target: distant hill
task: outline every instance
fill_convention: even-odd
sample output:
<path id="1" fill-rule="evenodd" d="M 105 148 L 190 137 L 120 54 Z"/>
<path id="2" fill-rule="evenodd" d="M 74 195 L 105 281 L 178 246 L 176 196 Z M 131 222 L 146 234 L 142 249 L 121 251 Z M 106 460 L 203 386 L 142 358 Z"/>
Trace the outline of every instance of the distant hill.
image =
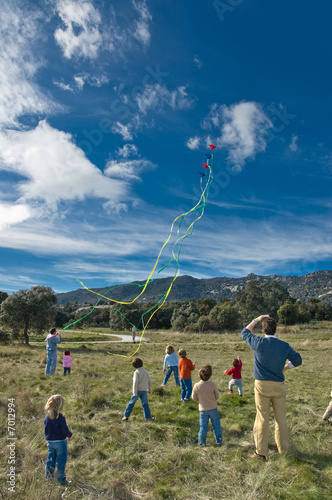
<path id="1" fill-rule="evenodd" d="M 249 280 L 256 280 L 262 283 L 268 283 L 272 281 L 276 281 L 289 291 L 290 295 L 294 298 L 305 301 L 309 298 L 332 301 L 332 270 L 324 270 L 301 276 L 287 276 L 273 275 L 262 276 L 251 274 L 241 278 L 233 278 L 221 277 L 206 279 L 197 279 L 190 276 L 181 276 L 177 278 L 169 295 L 168 302 L 173 301 L 197 300 L 203 298 L 213 298 L 217 300 L 221 298 L 235 299 L 237 290 L 244 288 Z M 109 290 L 107 296 L 116 300 L 128 302 L 137 296 L 145 282 L 141 281 L 121 286 L 98 288 L 91 289 L 101 294 L 105 294 Z M 164 295 L 171 283 L 173 277 L 156 279 L 150 283 L 139 301 L 144 302 L 156 302 Z M 57 294 L 58 304 L 62 305 L 67 303 L 90 304 L 95 304 L 99 297 L 84 289 L 78 289 L 70 292 Z"/>

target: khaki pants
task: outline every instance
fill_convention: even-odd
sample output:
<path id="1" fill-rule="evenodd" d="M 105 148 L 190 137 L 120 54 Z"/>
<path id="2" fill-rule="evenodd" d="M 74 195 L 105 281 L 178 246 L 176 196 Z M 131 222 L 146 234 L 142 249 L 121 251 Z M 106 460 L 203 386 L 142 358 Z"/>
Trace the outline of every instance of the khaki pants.
<path id="1" fill-rule="evenodd" d="M 254 426 L 254 437 L 257 454 L 268 456 L 268 443 L 269 427 L 270 405 L 271 403 L 273 408 L 275 421 L 275 439 L 279 453 L 285 452 L 289 449 L 290 445 L 289 433 L 286 418 L 286 396 L 287 390 L 285 382 L 255 380 L 255 392 L 256 414 L 256 418 Z"/>

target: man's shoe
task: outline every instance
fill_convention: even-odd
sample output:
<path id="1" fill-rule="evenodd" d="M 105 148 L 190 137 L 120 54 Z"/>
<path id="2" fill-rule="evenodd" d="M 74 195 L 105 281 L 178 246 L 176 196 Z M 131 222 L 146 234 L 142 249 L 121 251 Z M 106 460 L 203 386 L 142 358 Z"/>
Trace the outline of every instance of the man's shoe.
<path id="1" fill-rule="evenodd" d="M 128 418 L 124 416 L 123 418 L 122 416 L 122 421 L 128 421 Z"/>

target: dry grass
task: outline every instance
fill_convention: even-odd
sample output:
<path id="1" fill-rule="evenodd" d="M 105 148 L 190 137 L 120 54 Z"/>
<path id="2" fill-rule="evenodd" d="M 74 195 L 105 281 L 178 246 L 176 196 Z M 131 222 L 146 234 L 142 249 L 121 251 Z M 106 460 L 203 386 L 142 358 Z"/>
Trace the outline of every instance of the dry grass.
<path id="1" fill-rule="evenodd" d="M 120 421 L 130 396 L 133 370 L 130 359 L 107 355 L 107 346 L 86 344 L 69 346 L 74 359 L 71 377 L 63 377 L 60 365 L 54 378 L 44 376 L 46 356 L 44 348 L 9 345 L 0 347 L 1 413 L 1 443 L 6 461 L 7 439 L 7 398 L 15 398 L 17 415 L 16 432 L 16 493 L 8 493 L 6 481 L 7 464 L 3 462 L 1 472 L 0 497 L 29 500 L 92 499 L 145 500 L 168 499 L 191 500 L 224 499 L 282 499 L 287 500 L 329 498 L 332 483 L 331 425 L 320 420 L 328 401 L 332 383 L 330 369 L 330 350 L 332 346 L 331 323 L 315 323 L 307 327 L 281 328 L 280 338 L 290 342 L 303 356 L 303 367 L 287 372 L 288 390 L 288 419 L 295 450 L 285 455 L 278 455 L 273 438 L 273 422 L 271 422 L 270 459 L 266 464 L 248 460 L 248 453 L 253 450 L 252 429 L 255 413 L 252 376 L 253 354 L 242 341 L 239 334 L 211 335 L 195 335 L 148 331 L 149 342 L 141 347 L 140 354 L 154 384 L 149 406 L 157 421 L 146 424 L 139 402 L 128 422 Z M 166 343 L 172 343 L 176 349 L 184 346 L 197 367 L 210 363 L 214 369 L 213 378 L 222 392 L 219 402 L 225 444 L 220 448 L 215 447 L 212 429 L 208 435 L 207 448 L 197 447 L 198 411 L 196 403 L 182 404 L 173 379 L 164 390 L 160 385 L 163 379 L 162 365 Z M 47 451 L 43 433 L 43 407 L 50 394 L 59 393 L 66 399 L 64 411 L 68 424 L 73 432 L 66 471 L 73 484 L 68 489 L 43 480 Z M 243 366 L 244 398 L 227 395 L 228 377 L 223 374 L 237 354 L 241 355 Z M 111 344 L 112 351 L 130 355 L 134 350 L 132 344 Z M 66 347 L 64 343 L 59 349 L 59 360 Z M 192 380 L 197 382 L 197 369 Z"/>

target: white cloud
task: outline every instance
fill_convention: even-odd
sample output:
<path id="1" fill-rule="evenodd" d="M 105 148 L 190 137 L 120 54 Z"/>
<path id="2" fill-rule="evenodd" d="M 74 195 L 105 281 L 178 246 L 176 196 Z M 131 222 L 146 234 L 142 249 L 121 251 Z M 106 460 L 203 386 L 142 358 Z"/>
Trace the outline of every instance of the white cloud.
<path id="1" fill-rule="evenodd" d="M 129 144 L 125 144 L 122 148 L 118 148 L 116 155 L 121 158 L 138 157 L 140 156 L 137 146 L 133 144 L 127 143 Z"/>
<path id="2" fill-rule="evenodd" d="M 216 128 L 220 128 L 220 136 L 215 139 L 215 144 L 228 150 L 228 159 L 235 169 L 241 170 L 247 159 L 254 159 L 256 154 L 265 150 L 266 146 L 266 142 L 265 137 L 268 133 L 268 129 L 273 126 L 272 122 L 264 112 L 261 105 L 255 102 L 246 102 L 244 101 L 230 106 L 213 104 L 211 107 L 209 115 L 204 119 L 201 125 L 203 129 L 210 130 Z M 211 141 L 210 136 L 206 141 Z"/>
<path id="3" fill-rule="evenodd" d="M 98 76 L 94 75 L 91 75 L 87 73 L 81 73 L 73 77 L 73 82 L 67 84 L 62 81 L 58 81 L 54 80 L 53 84 L 65 91 L 69 91 L 74 93 L 82 90 L 86 84 L 92 87 L 100 87 L 105 84 L 109 83 L 109 78 L 105 75 Z"/>
<path id="4" fill-rule="evenodd" d="M 196 136 L 196 137 L 189 138 L 187 142 L 186 141 L 186 145 L 189 149 L 194 150 L 195 150 L 199 149 L 200 145 L 200 138 Z"/>
<path id="5" fill-rule="evenodd" d="M 299 150 L 298 143 L 298 136 L 294 135 L 293 134 L 291 144 L 289 146 L 290 151 L 295 152 L 297 152 Z"/>
<path id="6" fill-rule="evenodd" d="M 0 11 L 0 38 L 2 49 L 0 53 L 0 84 L 1 88 L 0 99 L 0 126 L 19 126 L 18 118 L 27 114 L 41 114 L 50 113 L 60 108 L 46 96 L 35 82 L 36 75 L 41 65 L 41 61 L 36 59 L 33 54 L 36 54 L 35 46 L 41 35 L 40 30 L 40 25 L 42 13 L 38 13 L 30 6 L 28 10 L 18 8 L 16 4 L 2 3 Z"/>
<path id="7" fill-rule="evenodd" d="M 118 121 L 113 124 L 112 128 L 112 132 L 115 134 L 119 134 L 122 136 L 123 140 L 127 140 L 128 141 L 133 140 L 133 136 L 131 130 L 132 126 L 131 124 L 125 125 Z"/>
<path id="8" fill-rule="evenodd" d="M 103 204 L 103 208 L 106 214 L 107 213 L 109 215 L 114 213 L 117 214 L 118 214 L 123 211 L 126 212 L 128 211 L 128 205 L 124 203 L 120 202 L 115 202 L 111 200 L 109 200 Z"/>
<path id="9" fill-rule="evenodd" d="M 100 13 L 95 9 L 92 3 L 87 0 L 57 0 L 56 4 L 57 12 L 64 24 L 64 28 L 58 28 L 54 34 L 56 41 L 61 48 L 65 57 L 70 60 L 73 56 L 86 58 L 95 59 L 102 45 L 103 39 L 102 35 L 100 31 L 101 19 Z"/>
<path id="10" fill-rule="evenodd" d="M 149 24 L 152 19 L 152 17 L 147 7 L 145 0 L 133 0 L 132 2 L 134 7 L 139 14 L 139 19 L 135 23 L 135 30 L 133 34 L 134 37 L 145 46 L 149 45 L 150 39 L 151 37 L 149 29 Z"/>
<path id="11" fill-rule="evenodd" d="M 18 224 L 30 218 L 32 214 L 31 208 L 27 205 L 23 204 L 17 204 L 1 203 L 0 201 L 0 230 L 13 225 Z"/>
<path id="12" fill-rule="evenodd" d="M 149 110 L 153 110 L 157 112 L 162 112 L 166 106 L 167 106 L 173 109 L 189 109 L 193 107 L 195 103 L 195 98 L 187 93 L 185 86 L 180 86 L 170 92 L 165 85 L 157 83 L 152 85 L 147 85 L 142 94 L 138 94 L 136 98 L 139 110 L 142 114 L 146 115 Z"/>
<path id="13" fill-rule="evenodd" d="M 105 177 L 102 172 L 89 161 L 82 150 L 74 144 L 71 135 L 52 128 L 46 121 L 41 121 L 35 129 L 28 131 L 18 131 L 10 130 L 5 133 L 0 134 L 0 155 L 1 161 L 0 168 L 22 175 L 22 180 L 18 186 L 22 201 L 33 200 L 41 200 L 47 205 L 54 208 L 60 200 L 82 200 L 88 196 L 93 197 L 118 200 L 126 194 L 127 188 L 122 182 Z"/>
<path id="14" fill-rule="evenodd" d="M 105 175 L 115 178 L 124 180 L 133 181 L 141 181 L 139 174 L 143 172 L 149 171 L 156 168 L 156 165 L 151 162 L 152 161 L 141 159 L 136 160 L 125 160 L 121 161 L 111 160 L 106 164 L 104 171 Z"/>
<path id="15" fill-rule="evenodd" d="M 200 60 L 199 56 L 195 55 L 194 60 L 194 62 L 198 69 L 201 69 L 203 65 L 202 61 Z"/>

